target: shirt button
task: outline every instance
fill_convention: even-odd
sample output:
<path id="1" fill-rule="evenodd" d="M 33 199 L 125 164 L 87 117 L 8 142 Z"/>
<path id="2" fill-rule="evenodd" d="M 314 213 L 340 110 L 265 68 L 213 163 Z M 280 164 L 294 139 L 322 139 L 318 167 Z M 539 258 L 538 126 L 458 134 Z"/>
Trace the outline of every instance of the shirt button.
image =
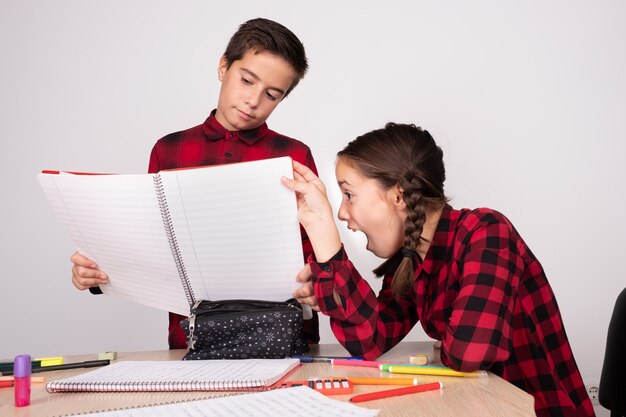
<path id="1" fill-rule="evenodd" d="M 230 138 L 233 138 L 234 137 L 234 133 L 232 132 L 230 132 L 229 135 Z"/>
<path id="2" fill-rule="evenodd" d="M 329 266 L 325 266 L 324 269 L 325 272 L 331 272 L 331 267 Z"/>
<path id="3" fill-rule="evenodd" d="M 225 157 L 230 158 L 232 156 L 231 152 L 225 152 Z"/>

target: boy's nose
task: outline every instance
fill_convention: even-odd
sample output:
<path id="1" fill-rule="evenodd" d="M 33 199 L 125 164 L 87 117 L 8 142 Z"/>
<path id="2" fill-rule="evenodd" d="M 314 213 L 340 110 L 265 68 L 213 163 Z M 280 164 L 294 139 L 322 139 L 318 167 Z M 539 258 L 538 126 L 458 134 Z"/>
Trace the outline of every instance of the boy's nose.
<path id="1" fill-rule="evenodd" d="M 260 101 L 260 99 L 261 93 L 253 92 L 248 96 L 246 100 L 246 104 L 252 108 L 253 108 L 257 107 Z"/>

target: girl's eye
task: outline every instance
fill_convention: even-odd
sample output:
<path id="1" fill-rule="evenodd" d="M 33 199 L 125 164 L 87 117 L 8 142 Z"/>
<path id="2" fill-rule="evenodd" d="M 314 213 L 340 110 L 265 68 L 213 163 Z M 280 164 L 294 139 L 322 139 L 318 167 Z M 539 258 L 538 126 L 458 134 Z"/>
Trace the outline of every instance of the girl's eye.
<path id="1" fill-rule="evenodd" d="M 247 79 L 243 77 L 241 79 L 242 83 L 247 84 L 252 84 L 250 83 L 252 82 Z"/>
<path id="2" fill-rule="evenodd" d="M 344 192 L 344 194 L 348 200 L 350 200 L 352 196 L 352 194 L 348 192 Z"/>

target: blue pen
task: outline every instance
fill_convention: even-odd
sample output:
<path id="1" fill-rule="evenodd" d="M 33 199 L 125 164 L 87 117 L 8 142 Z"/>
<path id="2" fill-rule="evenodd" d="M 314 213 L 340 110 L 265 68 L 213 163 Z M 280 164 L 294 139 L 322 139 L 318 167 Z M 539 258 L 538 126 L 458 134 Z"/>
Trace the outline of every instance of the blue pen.
<path id="1" fill-rule="evenodd" d="M 334 359 L 358 360 L 363 360 L 362 358 L 353 356 L 347 357 L 342 357 L 322 356 L 300 355 L 293 355 L 292 358 L 299 359 L 301 363 L 317 363 L 321 362 L 326 363 L 330 363 Z"/>

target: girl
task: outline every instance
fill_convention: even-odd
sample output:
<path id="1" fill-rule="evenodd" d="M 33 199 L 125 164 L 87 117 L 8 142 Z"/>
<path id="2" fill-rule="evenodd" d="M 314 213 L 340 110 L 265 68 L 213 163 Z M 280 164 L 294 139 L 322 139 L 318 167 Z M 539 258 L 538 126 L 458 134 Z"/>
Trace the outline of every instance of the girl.
<path id="1" fill-rule="evenodd" d="M 294 161 L 295 180 L 283 179 L 284 185 L 297 192 L 299 218 L 311 241 L 314 252 L 298 278 L 303 284 L 294 294 L 300 301 L 329 316 L 334 335 L 352 355 L 374 359 L 400 342 L 418 320 L 429 337 L 441 341 L 441 359 L 444 364 L 461 371 L 489 370 L 533 395 L 537 416 L 593 416 L 594 412 L 572 353 L 555 298 L 541 265 L 506 217 L 490 208 L 456 210 L 448 204 L 444 192 L 445 171 L 442 152 L 428 132 L 416 126 L 390 123 L 383 128 L 359 136 L 337 155 L 336 177 L 343 196 L 338 216 L 350 230 L 363 232 L 367 238 L 367 249 L 386 261 L 374 271 L 384 281 L 378 297 L 351 263 L 341 243 L 323 183 L 311 170 Z"/>

